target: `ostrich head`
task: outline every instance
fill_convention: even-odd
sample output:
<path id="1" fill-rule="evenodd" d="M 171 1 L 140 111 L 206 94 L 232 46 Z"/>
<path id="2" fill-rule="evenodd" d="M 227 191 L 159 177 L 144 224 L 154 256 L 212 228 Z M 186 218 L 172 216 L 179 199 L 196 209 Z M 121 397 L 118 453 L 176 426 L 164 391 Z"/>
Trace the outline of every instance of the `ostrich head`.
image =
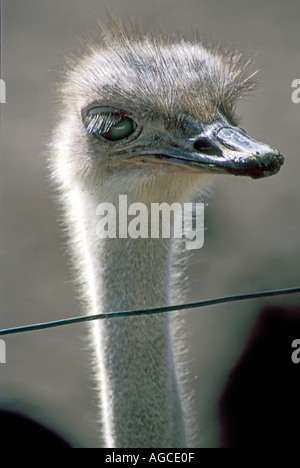
<path id="1" fill-rule="evenodd" d="M 251 137 L 237 125 L 235 110 L 237 101 L 241 94 L 252 89 L 255 81 L 255 73 L 249 73 L 249 62 L 243 61 L 242 56 L 236 52 L 222 50 L 219 46 L 209 50 L 196 41 L 173 40 L 154 34 L 143 35 L 135 29 L 129 30 L 115 20 L 108 30 L 103 32 L 100 44 L 89 44 L 87 53 L 70 67 L 63 93 L 62 131 L 57 139 L 64 146 L 65 161 L 74 176 L 80 178 L 91 188 L 107 181 L 120 193 L 134 190 L 141 195 L 150 190 L 154 198 L 158 192 L 167 202 L 170 191 L 180 197 L 182 190 L 192 192 L 202 182 L 206 182 L 215 174 L 229 174 L 261 178 L 277 173 L 283 163 L 283 157 L 280 152 Z"/>

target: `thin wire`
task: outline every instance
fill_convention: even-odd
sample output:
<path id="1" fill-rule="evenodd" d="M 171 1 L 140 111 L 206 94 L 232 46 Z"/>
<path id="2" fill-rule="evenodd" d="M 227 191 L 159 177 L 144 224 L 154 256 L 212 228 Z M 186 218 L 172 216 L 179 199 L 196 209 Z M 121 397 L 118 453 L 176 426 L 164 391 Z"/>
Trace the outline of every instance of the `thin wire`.
<path id="1" fill-rule="evenodd" d="M 231 296 L 196 302 L 178 305 L 168 306 L 143 310 L 133 310 L 110 312 L 100 314 L 80 316 L 71 318 L 36 324 L 4 329 L 0 330 L 0 336 L 26 332 L 51 328 L 83 322 L 85 322 L 109 318 L 126 317 L 135 315 L 149 315 L 196 308 L 224 303 L 251 299 L 275 296 L 300 293 L 300 287 L 293 288 L 268 291 Z"/>

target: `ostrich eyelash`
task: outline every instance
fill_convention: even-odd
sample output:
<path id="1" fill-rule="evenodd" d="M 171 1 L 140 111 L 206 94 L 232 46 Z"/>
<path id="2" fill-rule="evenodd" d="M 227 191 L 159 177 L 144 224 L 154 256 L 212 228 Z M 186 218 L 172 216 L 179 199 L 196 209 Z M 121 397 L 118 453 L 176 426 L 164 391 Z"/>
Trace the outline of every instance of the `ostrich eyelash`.
<path id="1" fill-rule="evenodd" d="M 120 122 L 124 116 L 124 114 L 118 113 L 111 113 L 111 112 L 103 114 L 91 111 L 86 117 L 85 122 L 85 126 L 89 134 L 95 133 L 102 134 L 108 132 L 112 127 Z"/>

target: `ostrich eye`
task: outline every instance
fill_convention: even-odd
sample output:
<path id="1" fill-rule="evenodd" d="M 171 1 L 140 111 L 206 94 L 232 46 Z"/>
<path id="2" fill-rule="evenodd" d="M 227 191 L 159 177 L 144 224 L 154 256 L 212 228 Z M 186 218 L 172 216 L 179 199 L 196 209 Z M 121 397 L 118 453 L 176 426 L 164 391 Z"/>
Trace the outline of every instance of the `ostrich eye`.
<path id="1" fill-rule="evenodd" d="M 97 137 L 109 141 L 117 141 L 125 139 L 129 137 L 137 128 L 137 124 L 123 112 L 103 112 L 103 109 L 97 108 L 92 108 L 88 113 L 84 119 L 84 124 L 89 134 L 93 134 Z"/>
<path id="2" fill-rule="evenodd" d="M 124 139 L 128 137 L 134 132 L 136 128 L 136 124 L 133 120 L 128 117 L 125 117 L 120 120 L 120 122 L 115 125 L 114 125 L 106 132 L 101 134 L 102 138 L 107 139 L 105 140 L 115 141 Z"/>

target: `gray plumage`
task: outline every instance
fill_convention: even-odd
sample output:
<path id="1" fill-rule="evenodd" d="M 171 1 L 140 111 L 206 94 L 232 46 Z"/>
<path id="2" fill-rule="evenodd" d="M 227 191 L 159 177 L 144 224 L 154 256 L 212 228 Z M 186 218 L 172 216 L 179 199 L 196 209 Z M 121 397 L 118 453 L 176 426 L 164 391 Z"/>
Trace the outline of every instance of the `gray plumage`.
<path id="1" fill-rule="evenodd" d="M 99 239 L 96 233 L 98 203 L 108 202 L 118 206 L 118 195 L 127 194 L 129 203 L 140 202 L 150 207 L 151 203 L 187 202 L 201 196 L 216 173 L 229 173 L 257 178 L 277 173 L 284 159 L 279 152 L 251 138 L 237 126 L 236 103 L 241 94 L 252 89 L 255 81 L 250 65 L 238 52 L 225 51 L 219 45 L 209 50 L 196 39 L 171 39 L 155 33 L 143 34 L 135 28 L 127 28 L 119 20 L 113 20 L 107 29 L 103 29 L 99 42 L 87 44 L 83 56 L 69 63 L 62 89 L 59 122 L 54 132 L 51 147 L 51 174 L 58 188 L 69 235 L 69 245 L 84 308 L 88 314 L 120 310 L 158 307 L 182 300 L 180 268 L 175 267 L 175 246 L 172 239 Z M 188 389 L 184 382 L 186 374 L 184 330 L 181 314 L 113 319 L 90 324 L 90 337 L 99 408 L 100 443 L 108 447 L 186 447 L 195 443 L 196 427 Z M 123 138 L 112 139 L 111 128 L 118 135 L 120 122 L 129 125 L 130 133 Z"/>

